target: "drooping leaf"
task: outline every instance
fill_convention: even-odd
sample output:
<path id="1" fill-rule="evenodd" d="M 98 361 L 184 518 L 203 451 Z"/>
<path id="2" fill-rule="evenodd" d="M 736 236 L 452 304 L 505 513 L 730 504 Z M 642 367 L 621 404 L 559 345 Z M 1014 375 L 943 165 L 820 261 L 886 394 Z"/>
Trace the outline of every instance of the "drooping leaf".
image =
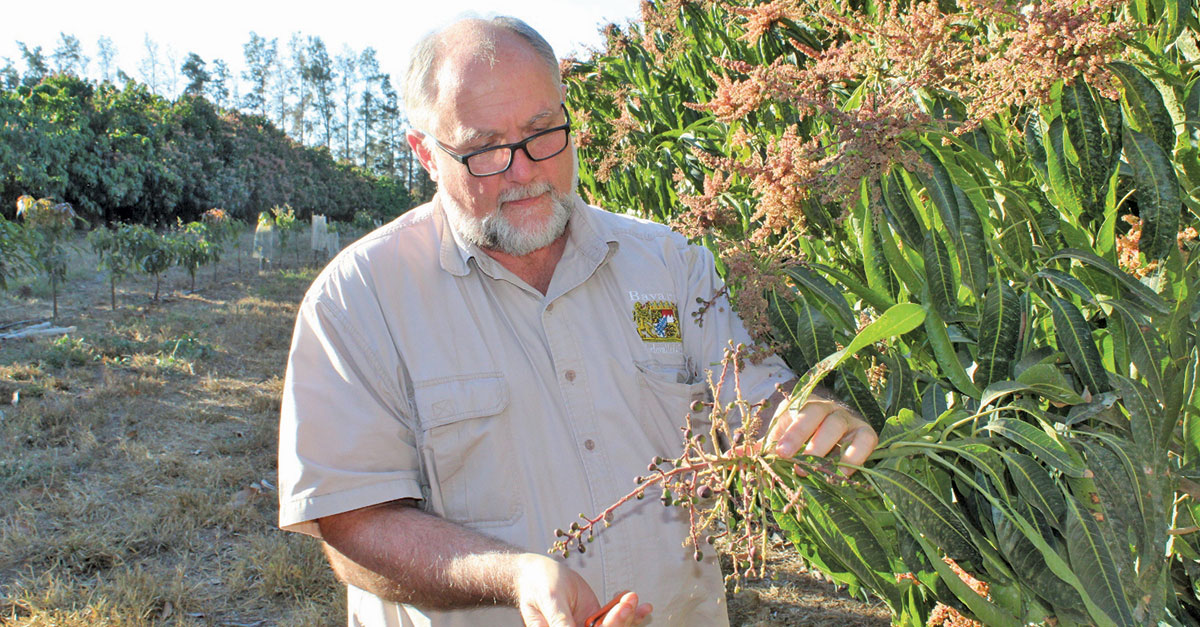
<path id="1" fill-rule="evenodd" d="M 1129 113 L 1129 117 L 1126 121 L 1135 130 L 1150 137 L 1152 141 L 1165 151 L 1170 152 L 1174 150 L 1175 136 L 1172 119 L 1164 103 L 1162 95 L 1152 81 L 1133 65 L 1123 61 L 1113 61 L 1110 66 L 1124 86 L 1123 101 Z"/>
<path id="2" fill-rule="evenodd" d="M 1062 86 L 1062 111 L 1069 139 L 1077 155 L 1081 175 L 1082 199 L 1085 210 L 1092 215 L 1099 215 L 1102 210 L 1103 195 L 1114 169 L 1104 153 L 1104 140 L 1105 130 L 1102 125 L 1097 104 L 1081 73 L 1073 81 Z"/>
<path id="3" fill-rule="evenodd" d="M 808 363 L 814 364 L 837 349 L 834 336 L 833 327 L 820 311 L 801 300 L 791 304 L 796 314 L 796 345 L 800 350 Z"/>
<path id="4" fill-rule="evenodd" d="M 904 191 L 904 185 L 902 177 L 898 173 L 894 172 L 884 178 L 884 200 L 885 214 L 888 220 L 896 229 L 905 245 L 914 249 L 922 245 L 924 237 L 925 228 L 923 223 L 913 210 Z"/>
<path id="5" fill-rule="evenodd" d="M 1026 581 L 1037 595 L 1046 600 L 1057 612 L 1068 611 L 1078 614 L 1086 613 L 1085 608 L 1077 592 L 1068 584 L 1058 577 L 1048 568 L 1042 555 L 1030 540 L 1026 538 L 1020 527 L 1012 522 L 1006 515 L 996 515 L 995 525 L 999 551 L 1009 563 L 1014 574 Z M 1045 544 L 1056 545 L 1057 541 L 1048 527 L 1039 514 L 1031 509 L 1027 509 L 1023 512 L 1037 530 L 1041 530 L 1040 538 Z"/>
<path id="6" fill-rule="evenodd" d="M 949 173 L 941 161 L 927 145 L 920 150 L 922 158 L 930 169 L 930 174 L 918 173 L 918 177 L 926 188 L 935 206 L 941 215 L 943 223 L 952 237 L 956 235 L 958 228 L 958 219 L 959 211 L 957 199 L 953 187 L 953 183 Z"/>
<path id="7" fill-rule="evenodd" d="M 861 366 L 854 368 L 843 366 L 840 370 L 842 376 L 838 379 L 844 385 L 846 393 L 846 399 L 871 426 L 878 434 L 882 429 L 886 418 L 882 411 L 869 386 L 860 378 L 856 371 L 861 370 Z"/>
<path id="8" fill-rule="evenodd" d="M 1118 280 L 1130 295 L 1135 297 L 1137 301 L 1157 312 L 1165 314 L 1170 314 L 1172 310 L 1162 298 L 1152 290 L 1114 264 L 1090 252 L 1072 248 L 1066 248 L 1055 253 L 1046 259 L 1047 263 L 1058 259 L 1069 258 L 1077 260 L 1101 271 Z"/>
<path id="9" fill-rule="evenodd" d="M 971 540 L 972 532 L 956 511 L 925 486 L 906 474 L 884 468 L 874 468 L 867 472 L 873 484 L 895 504 L 898 513 L 907 520 L 911 528 L 927 537 L 946 554 L 957 561 L 976 562 L 980 556 L 978 550 Z"/>
<path id="10" fill-rule="evenodd" d="M 955 190 L 960 194 L 959 209 L 958 230 L 955 234 L 955 245 L 959 260 L 963 280 L 977 298 L 982 298 L 989 281 L 989 274 L 991 257 L 984 241 L 983 226 L 979 216 L 972 204 L 956 185 Z"/>
<path id="11" fill-rule="evenodd" d="M 859 332 L 845 348 L 829 355 L 816 364 L 797 383 L 792 392 L 792 402 L 798 407 L 826 375 L 865 347 L 879 341 L 907 333 L 921 324 L 925 317 L 925 313 L 921 306 L 913 303 L 902 303 L 891 307 Z"/>
<path id="12" fill-rule="evenodd" d="M 781 346 L 780 355 L 794 371 L 803 371 L 810 367 L 816 361 L 808 359 L 800 348 L 802 332 L 795 305 L 775 291 L 770 291 L 766 296 L 768 303 L 768 318 L 772 326 L 773 333 Z"/>
<path id="13" fill-rule="evenodd" d="M 885 408 L 886 414 L 890 416 L 896 415 L 902 409 L 918 410 L 920 405 L 916 390 L 916 378 L 907 358 L 895 358 L 885 354 L 882 358 L 888 369 Z"/>
<path id="14" fill-rule="evenodd" d="M 855 324 L 853 314 L 846 300 L 845 293 L 832 285 L 828 280 L 805 267 L 792 265 L 786 268 L 784 272 L 793 280 L 802 291 L 823 301 L 835 312 L 843 325 L 850 328 Z"/>
<path id="15" fill-rule="evenodd" d="M 958 303 L 957 299 L 958 281 L 953 269 L 948 249 L 941 237 L 934 231 L 925 234 L 923 250 L 926 278 L 926 284 L 933 307 L 945 320 L 954 320 L 958 314 Z"/>
<path id="16" fill-rule="evenodd" d="M 1092 330 L 1080 311 L 1072 303 L 1049 293 L 1045 298 L 1052 311 L 1052 317 L 1059 347 L 1067 356 L 1078 378 L 1093 395 L 1111 390 L 1101 356 L 1092 337 Z"/>
<path id="17" fill-rule="evenodd" d="M 1122 311 L 1125 315 L 1126 342 L 1128 346 L 1130 358 L 1136 367 L 1139 375 L 1144 377 L 1152 393 L 1152 398 L 1165 398 L 1165 389 L 1162 377 L 1162 365 L 1165 355 L 1160 334 L 1147 323 L 1138 319 L 1130 312 Z"/>
<path id="18" fill-rule="evenodd" d="M 986 625 L 1000 627 L 1018 627 L 1022 622 L 1006 610 L 1001 608 L 970 586 L 957 571 L 937 554 L 942 550 L 931 538 L 918 536 L 916 539 L 926 554 L 941 580 L 952 592 L 958 601 L 962 603 Z"/>
<path id="19" fill-rule="evenodd" d="M 1030 456 L 1014 451 L 1004 451 L 1002 454 L 1018 493 L 1024 501 L 1038 508 L 1055 526 L 1059 526 L 1064 520 L 1066 504 L 1061 490 L 1042 466 Z"/>
<path id="20" fill-rule="evenodd" d="M 1040 122 L 1036 114 L 1030 113 L 1026 118 L 1023 126 L 1024 132 L 1025 148 L 1032 162 L 1043 175 L 1047 175 L 1046 152 L 1043 142 L 1041 127 Z"/>
<path id="21" fill-rule="evenodd" d="M 1052 364 L 1040 363 L 1023 370 L 1017 378 L 1018 382 L 1024 384 L 1031 390 L 1055 402 L 1071 405 L 1078 405 L 1085 402 L 1083 398 L 1077 394 L 1060 370 Z"/>
<path id="22" fill-rule="evenodd" d="M 1102 536 L 1097 522 L 1086 508 L 1074 498 L 1068 498 L 1065 536 L 1072 568 L 1087 589 L 1091 598 L 1105 614 L 1107 619 L 1122 627 L 1135 625 L 1111 550 Z M 1102 618 L 1093 616 L 1094 621 Z"/>
<path id="23" fill-rule="evenodd" d="M 1041 428 L 1017 419 L 1002 417 L 992 421 L 985 428 L 1007 439 L 1063 473 L 1075 477 L 1084 477 L 1086 470 L 1083 465 L 1068 448 Z"/>
<path id="24" fill-rule="evenodd" d="M 979 333 L 977 365 L 973 379 L 977 386 L 985 389 L 993 383 L 1011 378 L 1012 365 L 1016 355 L 1020 324 L 1019 296 L 1003 281 L 991 284 L 979 313 Z"/>
<path id="25" fill-rule="evenodd" d="M 1182 199 L 1178 181 L 1169 154 L 1147 136 L 1127 128 L 1124 141 L 1125 151 L 1133 170 L 1133 176 L 1137 189 L 1135 194 L 1142 223 L 1140 250 L 1150 261 L 1164 258 L 1175 245 L 1182 206 Z"/>
<path id="26" fill-rule="evenodd" d="M 961 392 L 977 399 L 983 393 L 968 376 L 965 369 L 959 360 L 948 333 L 946 324 L 935 310 L 931 309 L 926 315 L 924 327 L 926 332 L 926 336 L 942 374 Z"/>
<path id="27" fill-rule="evenodd" d="M 1146 387 L 1124 376 L 1116 375 L 1113 379 L 1124 406 L 1130 415 L 1130 428 L 1134 443 L 1142 458 L 1160 470 L 1166 458 L 1165 453 L 1170 442 L 1173 429 L 1174 417 L 1166 412 Z"/>
<path id="28" fill-rule="evenodd" d="M 1098 304 L 1094 293 L 1080 280 L 1064 272 L 1051 268 L 1043 268 L 1033 275 L 1045 279 L 1061 288 L 1068 290 L 1079 296 L 1084 301 L 1094 304 Z"/>

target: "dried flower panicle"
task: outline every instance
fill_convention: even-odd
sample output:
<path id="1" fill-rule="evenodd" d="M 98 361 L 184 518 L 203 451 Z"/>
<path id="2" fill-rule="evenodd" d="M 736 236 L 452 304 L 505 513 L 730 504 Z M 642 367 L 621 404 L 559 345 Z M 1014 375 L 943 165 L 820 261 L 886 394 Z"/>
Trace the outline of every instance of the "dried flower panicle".
<path id="1" fill-rule="evenodd" d="M 748 576 L 763 576 L 772 523 L 766 513 L 775 510 L 769 495 L 773 492 L 785 501 L 784 513 L 805 507 L 804 490 L 792 479 L 783 479 L 795 469 L 831 481 L 850 481 L 834 473 L 833 461 L 806 458 L 782 459 L 764 451 L 754 434 L 770 432 L 763 415 L 767 401 L 751 401 L 741 396 L 738 365 L 751 349 L 740 345 L 728 347 L 719 375 L 709 372 L 709 383 L 715 402 L 695 401 L 683 424 L 683 450 L 676 459 L 653 458 L 647 469 L 648 475 L 635 478 L 636 488 L 594 517 L 582 515 L 566 529 L 555 530 L 555 540 L 549 552 L 569 555 L 571 551 L 583 552 L 597 531 L 612 524 L 624 504 L 645 497 L 650 490 L 656 491 L 663 505 L 686 508 L 690 524 L 686 546 L 691 548 L 696 561 L 704 559 L 705 546 L 717 544 L 732 558 L 733 571 L 727 578 L 737 585 Z"/>

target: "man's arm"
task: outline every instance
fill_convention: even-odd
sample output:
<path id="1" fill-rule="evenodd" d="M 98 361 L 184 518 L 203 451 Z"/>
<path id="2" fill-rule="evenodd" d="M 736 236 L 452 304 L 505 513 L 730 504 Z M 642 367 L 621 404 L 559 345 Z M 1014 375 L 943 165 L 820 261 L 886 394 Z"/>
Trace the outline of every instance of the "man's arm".
<path id="1" fill-rule="evenodd" d="M 330 562 L 339 579 L 387 600 L 426 609 L 443 610 L 495 605 L 518 606 L 527 625 L 582 625 L 587 616 L 601 607 L 592 590 L 579 574 L 546 555 L 523 552 L 504 543 L 417 509 L 411 499 L 350 511 L 318 520 Z M 609 615 L 604 625 L 630 625 L 650 612 L 649 606 L 637 607 L 637 595 L 629 594 Z"/>

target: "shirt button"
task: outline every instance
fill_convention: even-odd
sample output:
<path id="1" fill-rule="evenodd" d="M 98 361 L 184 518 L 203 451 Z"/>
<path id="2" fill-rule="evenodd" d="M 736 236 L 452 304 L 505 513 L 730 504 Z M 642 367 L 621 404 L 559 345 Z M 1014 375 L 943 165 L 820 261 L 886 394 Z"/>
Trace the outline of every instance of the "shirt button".
<path id="1" fill-rule="evenodd" d="M 547 313 L 549 313 L 553 311 L 554 307 L 554 303 L 551 303 L 546 306 L 545 311 Z"/>
<path id="2" fill-rule="evenodd" d="M 585 448 L 590 451 L 595 449 L 595 442 L 591 439 L 587 439 L 584 444 Z"/>
<path id="3" fill-rule="evenodd" d="M 569 382 L 573 382 L 576 377 L 576 372 L 573 370 L 567 370 L 564 374 L 565 379 Z"/>

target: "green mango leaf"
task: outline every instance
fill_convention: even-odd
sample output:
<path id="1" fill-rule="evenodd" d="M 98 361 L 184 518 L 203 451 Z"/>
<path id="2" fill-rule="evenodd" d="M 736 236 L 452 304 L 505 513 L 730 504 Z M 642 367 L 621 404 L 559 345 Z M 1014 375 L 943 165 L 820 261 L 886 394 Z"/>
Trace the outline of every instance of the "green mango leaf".
<path id="1" fill-rule="evenodd" d="M 814 263 L 809 266 L 820 271 L 831 277 L 839 283 L 846 289 L 861 298 L 870 305 L 878 310 L 886 310 L 896 304 L 894 300 L 886 294 L 875 291 L 863 284 L 852 276 L 841 270 L 827 265 Z"/>
<path id="2" fill-rule="evenodd" d="M 1066 157 L 1064 142 L 1064 124 L 1061 117 L 1056 117 L 1049 121 L 1047 133 L 1051 150 L 1047 151 L 1047 167 L 1049 187 L 1056 206 L 1077 222 L 1082 210 L 1080 197 L 1075 188 L 1074 180 L 1075 176 Z"/>
<path id="3" fill-rule="evenodd" d="M 1014 451 L 1002 451 L 1001 453 L 1008 468 L 1014 484 L 1022 499 L 1036 507 L 1057 527 L 1065 520 L 1066 504 L 1062 491 L 1042 466 L 1033 457 Z"/>
<path id="4" fill-rule="evenodd" d="M 817 360 L 808 358 L 800 348 L 802 334 L 795 304 L 775 291 L 766 293 L 768 304 L 768 318 L 771 324 L 774 336 L 782 347 L 780 355 L 794 371 L 804 371 Z"/>
<path id="5" fill-rule="evenodd" d="M 985 624 L 991 626 L 1008 626 L 1017 627 L 1022 624 L 1018 619 L 977 592 L 961 579 L 958 573 L 942 560 L 939 554 L 942 548 L 926 537 L 917 536 L 916 538 L 943 583 L 947 586 L 957 599 L 967 606 L 971 612 Z"/>
<path id="6" fill-rule="evenodd" d="M 1101 356 L 1092 337 L 1092 330 L 1080 311 L 1072 303 L 1048 293 L 1045 297 L 1046 303 L 1050 306 L 1059 348 L 1066 354 L 1073 367 L 1078 378 L 1092 394 L 1099 394 L 1111 390 Z"/>
<path id="7" fill-rule="evenodd" d="M 1139 214 L 1143 221 L 1140 250 L 1150 260 L 1163 259 L 1176 245 L 1176 235 L 1179 229 L 1180 214 L 1183 204 L 1178 180 L 1168 151 L 1164 150 L 1147 136 L 1127 128 L 1124 140 L 1125 152 L 1133 170 Z"/>
<path id="8" fill-rule="evenodd" d="M 962 393 L 974 398 L 979 398 L 982 392 L 969 377 L 959 360 L 947 330 L 947 325 L 937 313 L 935 309 L 931 309 L 927 312 L 924 324 L 927 338 L 937 363 L 943 375 Z"/>
<path id="9" fill-rule="evenodd" d="M 1047 602 L 1059 613 L 1067 611 L 1077 614 L 1087 612 L 1078 593 L 1068 584 L 1054 574 L 1047 566 L 1041 553 L 1033 543 L 1025 536 L 1023 531 L 1007 517 L 1000 515 L 995 523 L 998 547 L 1000 552 L 1008 562 L 1012 570 L 1018 577 L 1027 582 L 1032 591 Z M 1053 539 L 1048 529 L 1040 539 L 1048 544 Z"/>
<path id="10" fill-rule="evenodd" d="M 911 529 L 929 539 L 948 556 L 957 561 L 976 563 L 981 555 L 971 540 L 972 532 L 967 524 L 955 510 L 928 488 L 910 476 L 893 470 L 878 467 L 866 470 L 870 481 L 893 502 L 899 515 L 905 519 Z"/>
<path id="11" fill-rule="evenodd" d="M 1031 390 L 1052 401 L 1072 405 L 1079 405 L 1085 402 L 1081 395 L 1077 394 L 1061 371 L 1054 365 L 1050 363 L 1040 363 L 1031 366 L 1022 371 L 1017 378 L 1018 382 L 1025 385 Z"/>
<path id="12" fill-rule="evenodd" d="M 1043 140 L 1040 121 L 1036 114 L 1031 113 L 1025 118 L 1025 122 L 1023 126 L 1024 132 L 1025 148 L 1031 160 L 1044 177 L 1047 175 L 1047 158 Z"/>
<path id="13" fill-rule="evenodd" d="M 1186 130 L 1191 136 L 1194 139 L 1200 136 L 1200 86 L 1200 79 L 1192 81 L 1191 85 L 1188 88 L 1184 103 L 1185 123 Z"/>
<path id="14" fill-rule="evenodd" d="M 1071 248 L 1065 248 L 1048 257 L 1046 263 L 1059 259 L 1068 258 L 1077 260 L 1101 271 L 1118 280 L 1128 293 L 1133 296 L 1142 304 L 1157 312 L 1165 314 L 1171 313 L 1172 309 L 1161 297 L 1148 287 L 1112 263 L 1088 251 Z"/>
<path id="15" fill-rule="evenodd" d="M 1074 81 L 1063 85 L 1061 105 L 1069 140 L 1075 150 L 1081 175 L 1082 199 L 1085 210 L 1093 216 L 1102 213 L 1103 196 L 1115 168 L 1104 153 L 1104 141 L 1105 130 L 1102 125 L 1098 106 L 1092 95 L 1091 90 L 1080 73 Z"/>
<path id="16" fill-rule="evenodd" d="M 1078 295 L 1084 301 L 1094 304 L 1099 304 L 1093 292 L 1080 280 L 1064 272 L 1051 268 L 1044 268 L 1033 275 L 1036 277 L 1045 279 L 1063 289 L 1065 289 Z"/>
<path id="17" fill-rule="evenodd" d="M 916 393 L 916 377 L 909 363 L 909 359 L 904 357 L 898 358 L 886 354 L 881 357 L 888 368 L 887 385 L 885 396 L 885 412 L 889 417 L 904 409 L 915 410 L 919 407 L 919 400 Z"/>
<path id="18" fill-rule="evenodd" d="M 873 290 L 887 294 L 893 299 L 896 294 L 896 287 L 895 278 L 889 269 L 887 261 L 879 243 L 879 234 L 878 223 L 884 221 L 879 217 L 875 216 L 871 209 L 867 209 L 860 230 L 860 239 L 861 260 L 868 285 Z"/>
<path id="19" fill-rule="evenodd" d="M 958 281 L 952 266 L 948 248 L 936 232 L 931 231 L 925 235 L 923 251 L 926 279 L 930 300 L 934 308 L 944 319 L 953 320 L 958 316 L 958 303 L 957 299 Z"/>
<path id="20" fill-rule="evenodd" d="M 1114 375 L 1116 387 L 1125 408 L 1130 413 L 1130 428 L 1134 443 L 1142 458 L 1160 470 L 1165 461 L 1165 452 L 1171 440 L 1175 420 L 1175 416 L 1165 411 L 1145 386 L 1124 376 Z"/>
<path id="21" fill-rule="evenodd" d="M 982 396 L 978 404 L 982 409 L 991 405 L 1001 398 L 1021 392 L 1027 391 L 1031 391 L 1030 387 L 1024 384 L 1014 381 L 1008 380 L 1004 380 L 993 383 L 983 390 Z"/>
<path id="22" fill-rule="evenodd" d="M 989 281 L 990 256 L 984 240 L 983 226 L 979 216 L 972 204 L 956 185 L 955 190 L 960 196 L 958 222 L 958 229 L 955 234 L 955 244 L 960 264 L 963 280 L 977 298 L 982 298 Z"/>
<path id="23" fill-rule="evenodd" d="M 1010 379 L 1013 362 L 1017 352 L 1021 321 L 1019 296 L 1007 284 L 1000 282 L 991 284 L 979 313 L 979 334 L 977 364 L 973 379 L 977 386 L 984 389 L 996 382 Z"/>
<path id="24" fill-rule="evenodd" d="M 890 575 L 891 566 L 887 558 L 888 554 L 882 544 L 860 517 L 840 498 L 821 489 L 814 489 L 805 491 L 817 504 L 819 509 L 828 517 L 835 532 L 830 535 L 841 538 L 842 550 L 838 553 L 845 556 L 842 561 L 863 580 L 881 573 Z"/>
<path id="25" fill-rule="evenodd" d="M 994 420 L 984 428 L 1005 438 L 1036 456 L 1041 460 L 1067 475 L 1075 477 L 1084 477 L 1086 473 L 1084 466 L 1068 448 L 1041 428 L 1017 419 L 1001 417 Z"/>
<path id="26" fill-rule="evenodd" d="M 885 216 L 896 229 L 905 245 L 911 248 L 916 249 L 922 245 L 926 228 L 922 220 L 914 213 L 905 193 L 903 179 L 897 172 L 894 172 L 883 178 Z"/>
<path id="27" fill-rule="evenodd" d="M 845 398 L 878 434 L 883 428 L 886 418 L 870 388 L 859 376 L 856 371 L 861 370 L 861 365 L 853 364 L 854 368 L 844 367 L 838 370 L 842 375 L 839 380 L 843 383 L 846 393 Z"/>
<path id="28" fill-rule="evenodd" d="M 833 328 L 829 321 L 820 311 L 801 300 L 791 304 L 796 316 L 796 329 L 795 342 L 809 364 L 816 364 L 823 358 L 837 350 Z"/>
<path id="29" fill-rule="evenodd" d="M 1113 61 L 1109 66 L 1119 78 L 1124 87 L 1123 101 L 1129 114 L 1126 121 L 1134 130 L 1150 137 L 1160 148 L 1169 153 L 1173 151 L 1175 146 L 1175 136 L 1172 119 L 1164 103 L 1162 95 L 1152 81 L 1133 65 L 1123 61 Z"/>
<path id="30" fill-rule="evenodd" d="M 1132 558 L 1137 554 L 1143 567 L 1147 567 L 1158 558 L 1149 547 L 1149 535 L 1143 521 L 1141 496 L 1130 489 L 1132 485 L 1120 459 L 1102 443 L 1084 438 L 1074 442 L 1085 456 L 1089 467 L 1093 472 L 1094 497 L 1088 496 L 1100 509 L 1104 524 L 1100 526 L 1101 535 L 1112 551 L 1114 560 L 1123 585 L 1126 589 L 1137 589 L 1137 570 Z M 1126 442 L 1127 447 L 1133 443 Z"/>
<path id="31" fill-rule="evenodd" d="M 895 305 L 883 313 L 873 322 L 859 332 L 845 348 L 829 355 L 816 364 L 797 383 L 792 393 L 792 404 L 796 409 L 806 400 L 816 386 L 825 376 L 863 348 L 880 341 L 907 333 L 921 324 L 926 314 L 920 305 L 909 303 Z"/>
<path id="32" fill-rule="evenodd" d="M 1130 359 L 1137 368 L 1138 374 L 1145 379 L 1155 398 L 1166 398 L 1163 380 L 1163 364 L 1166 353 L 1161 341 L 1161 333 L 1150 325 L 1149 321 L 1125 307 L 1119 306 L 1118 302 L 1107 301 L 1121 312 L 1125 320 L 1125 338 Z M 1118 371 L 1126 371 L 1123 364 L 1118 364 Z"/>
<path id="33" fill-rule="evenodd" d="M 929 174 L 918 172 L 917 176 L 929 193 L 931 199 L 942 217 L 943 224 L 952 236 L 956 236 L 958 229 L 958 221 L 959 211 L 957 198 L 954 192 L 954 187 L 950 174 L 927 143 L 919 151 L 922 158 L 931 170 Z"/>
<path id="34" fill-rule="evenodd" d="M 798 266 L 789 266 L 784 271 L 804 292 L 828 304 L 832 310 L 836 312 L 843 326 L 851 328 L 855 326 L 855 319 L 843 292 L 837 289 L 825 279 L 807 268 Z"/>
<path id="35" fill-rule="evenodd" d="M 1093 621 L 1105 618 L 1122 627 L 1135 625 L 1113 556 L 1111 548 L 1106 544 L 1096 521 L 1088 510 L 1074 498 L 1068 498 L 1065 536 L 1072 568 L 1098 607 L 1106 614 L 1102 617 L 1092 616 Z"/>

